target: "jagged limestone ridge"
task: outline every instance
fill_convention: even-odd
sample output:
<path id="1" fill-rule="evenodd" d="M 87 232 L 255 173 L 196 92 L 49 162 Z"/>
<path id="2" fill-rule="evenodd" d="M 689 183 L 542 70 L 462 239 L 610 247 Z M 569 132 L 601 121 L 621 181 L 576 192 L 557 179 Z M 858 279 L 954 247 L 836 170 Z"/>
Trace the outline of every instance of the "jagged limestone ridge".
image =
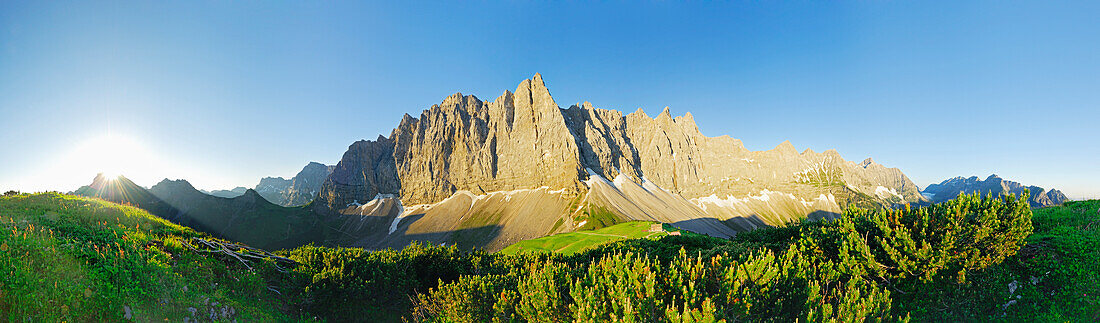
<path id="1" fill-rule="evenodd" d="M 842 188 L 885 199 L 894 197 L 900 202 L 915 202 L 923 199 L 914 184 L 898 170 L 873 163 L 858 164 L 842 160 L 836 151 L 798 153 L 788 141 L 769 151 L 748 151 L 739 141 L 728 136 L 708 137 L 701 134 L 691 113 L 673 118 L 668 108 L 652 119 L 640 110 L 627 115 L 615 110 L 594 108 L 587 103 L 561 110 L 551 96 L 540 75 L 536 74 L 532 79 L 524 80 L 514 92 L 506 91 L 494 101 L 484 102 L 474 96 L 457 93 L 421 113 L 419 119 L 406 115 L 390 136 L 354 143 L 322 186 L 319 204 L 330 210 L 368 201 L 379 194 L 395 194 L 407 205 L 434 203 L 465 189 L 476 194 L 546 186 L 578 194 L 588 189 L 581 182 L 589 177 L 587 168 L 608 179 L 622 174 L 639 183 L 645 180 L 688 198 L 753 194 L 765 189 L 786 191 L 813 198 L 827 189 L 802 182 L 809 172 L 834 171 L 843 179 Z"/>

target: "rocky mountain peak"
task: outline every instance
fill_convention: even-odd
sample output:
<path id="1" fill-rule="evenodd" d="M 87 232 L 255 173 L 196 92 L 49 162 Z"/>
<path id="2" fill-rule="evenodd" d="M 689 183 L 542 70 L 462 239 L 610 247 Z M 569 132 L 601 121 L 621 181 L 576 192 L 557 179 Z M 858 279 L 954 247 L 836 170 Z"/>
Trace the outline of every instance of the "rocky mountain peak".
<path id="1" fill-rule="evenodd" d="M 670 107 L 667 106 L 663 108 L 662 112 L 658 114 L 658 116 L 654 119 L 670 119 L 671 121 L 671 116 Z"/>
<path id="2" fill-rule="evenodd" d="M 533 78 L 522 81 L 515 91 L 515 95 L 513 100 L 515 108 L 523 110 L 548 111 L 551 109 L 557 110 L 558 106 L 551 96 L 547 87 L 546 87 L 540 74 L 536 73 Z"/>
<path id="3" fill-rule="evenodd" d="M 695 132 L 699 132 L 693 116 L 690 112 L 686 112 L 683 116 L 678 116 L 674 118 L 674 122 L 679 125 L 686 130 Z"/>
<path id="4" fill-rule="evenodd" d="M 248 189 L 240 196 L 236 198 L 246 201 L 253 202 L 261 199 L 266 201 L 259 193 L 253 189 Z"/>
<path id="5" fill-rule="evenodd" d="M 323 182 L 333 171 L 335 167 L 311 161 L 298 172 L 294 177 L 287 179 L 280 177 L 265 177 L 257 184 L 254 190 L 267 201 L 282 206 L 295 206 L 307 204 L 312 201 L 317 195 Z M 386 137 L 379 135 L 380 139 Z M 360 143 L 356 142 L 353 146 Z"/>
<path id="6" fill-rule="evenodd" d="M 793 145 L 789 140 L 785 140 L 785 141 L 776 146 L 775 150 L 779 152 L 783 155 L 798 155 L 799 153 Z"/>

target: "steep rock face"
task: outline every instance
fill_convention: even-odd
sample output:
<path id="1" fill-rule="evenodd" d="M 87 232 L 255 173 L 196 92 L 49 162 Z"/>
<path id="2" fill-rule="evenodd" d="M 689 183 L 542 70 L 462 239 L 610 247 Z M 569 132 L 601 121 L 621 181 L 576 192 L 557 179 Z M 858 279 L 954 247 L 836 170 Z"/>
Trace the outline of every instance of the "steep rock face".
<path id="1" fill-rule="evenodd" d="M 285 203 L 275 203 L 284 206 L 295 206 L 304 205 L 314 200 L 320 190 L 323 183 L 333 171 L 336 166 L 329 166 L 315 162 L 310 162 L 298 173 L 291 179 L 289 186 L 284 194 Z"/>
<path id="2" fill-rule="evenodd" d="M 983 181 L 974 175 L 968 178 L 957 177 L 946 180 L 938 184 L 931 184 L 921 193 L 931 198 L 936 203 L 950 200 L 963 193 L 975 193 L 999 195 L 1004 194 L 1011 194 L 1022 195 L 1026 189 L 1030 192 L 1029 204 L 1033 207 L 1043 207 L 1061 204 L 1069 199 L 1063 193 L 1055 189 L 1047 191 L 1043 188 L 1035 186 L 1026 186 L 1017 182 L 1005 180 L 993 173 Z"/>
<path id="3" fill-rule="evenodd" d="M 394 133 L 396 145 L 394 157 L 401 184 L 400 196 L 403 202 L 414 204 L 435 202 L 448 197 L 461 189 L 480 194 L 487 192 L 546 186 L 577 190 L 581 170 L 574 139 L 565 125 L 562 115 L 545 86 L 539 74 L 521 83 L 514 94 L 507 91 L 496 100 L 487 104 L 473 96 L 453 95 L 422 113 L 420 118 L 405 117 Z"/>
<path id="4" fill-rule="evenodd" d="M 809 150 L 800 154 L 789 142 L 784 142 L 772 150 L 757 152 L 746 150 L 740 141 L 727 136 L 707 137 L 701 134 L 691 114 L 672 118 L 667 108 L 655 118 L 650 118 L 640 110 L 625 116 L 617 111 L 592 108 L 589 103 L 569 108 L 563 112 L 581 150 L 580 158 L 584 166 L 607 178 L 612 178 L 622 174 L 639 183 L 645 179 L 685 197 L 694 198 L 712 195 L 750 195 L 766 190 L 777 190 L 791 193 L 801 197 L 814 198 L 823 193 L 846 189 L 892 203 L 914 203 L 924 201 L 916 186 L 897 168 L 887 168 L 868 159 L 863 165 L 845 161 L 833 149 L 820 154 Z"/>
<path id="5" fill-rule="evenodd" d="M 353 143 L 329 176 L 325 180 L 322 185 L 314 207 L 318 212 L 325 213 L 349 207 L 354 203 L 365 203 L 378 194 L 398 194 L 401 189 L 401 184 L 398 180 L 394 158 L 394 141 L 380 135 L 375 141 L 369 141 L 363 140 Z"/>
<path id="6" fill-rule="evenodd" d="M 914 184 L 898 169 L 885 167 L 868 159 L 863 163 L 847 162 L 835 151 L 800 153 L 787 141 L 768 151 L 748 151 L 739 140 L 727 136 L 709 137 L 702 135 L 690 113 L 673 118 L 668 108 L 652 118 L 640 110 L 625 115 L 619 111 L 595 108 L 589 102 L 561 110 L 553 99 L 539 74 L 489 102 L 459 92 L 422 112 L 418 118 L 405 115 L 389 137 L 353 143 L 321 188 L 315 209 L 323 214 L 344 216 L 341 232 L 361 232 L 344 237 L 362 246 L 383 247 L 409 239 L 388 236 L 395 233 L 437 243 L 455 242 L 453 233 L 476 229 L 464 223 L 470 218 L 489 219 L 481 225 L 498 226 L 479 246 L 499 245 L 499 241 L 574 230 L 597 222 L 638 219 L 677 223 L 711 235 L 723 236 L 765 225 L 778 225 L 805 217 L 829 217 L 840 211 L 842 205 L 854 203 L 881 205 L 927 202 Z M 526 191 L 545 191 L 530 199 L 496 199 L 494 193 Z M 391 233 L 374 232 L 396 222 L 408 224 L 407 230 Z M 526 218 L 518 230 L 498 221 Z M 534 202 L 546 207 L 534 210 L 514 204 Z M 482 204 L 453 202 L 471 196 Z M 405 208 L 385 207 L 381 205 L 413 205 Z M 369 240 L 362 236 L 384 234 Z M 420 217 L 410 212 L 425 210 Z M 546 221 L 531 221 L 532 215 Z"/>

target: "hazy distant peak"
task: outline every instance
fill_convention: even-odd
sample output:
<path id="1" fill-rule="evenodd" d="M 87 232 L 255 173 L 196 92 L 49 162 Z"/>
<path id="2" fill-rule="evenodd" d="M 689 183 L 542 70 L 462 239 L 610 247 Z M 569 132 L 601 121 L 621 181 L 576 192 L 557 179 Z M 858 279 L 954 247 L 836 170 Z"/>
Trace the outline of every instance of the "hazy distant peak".
<path id="1" fill-rule="evenodd" d="M 266 177 L 255 187 L 255 193 L 272 203 L 283 206 L 294 206 L 307 204 L 315 198 L 326 178 L 334 171 L 335 167 L 312 161 L 305 166 L 293 177 L 289 179 Z M 367 141 L 357 141 L 352 147 L 369 144 Z M 380 136 L 379 141 L 386 141 L 385 137 Z"/>
<path id="2" fill-rule="evenodd" d="M 186 180 L 182 179 L 171 180 L 167 178 L 164 178 L 150 189 L 152 190 L 156 190 L 159 188 L 171 188 L 176 189 L 181 188 L 198 191 L 198 190 L 193 187 L 193 185 Z"/>
<path id="3" fill-rule="evenodd" d="M 1034 207 L 1040 207 L 1061 204 L 1069 199 L 1060 191 L 1055 189 L 1047 190 L 1041 187 L 1024 185 L 1014 181 L 1006 180 L 995 174 L 991 174 L 983 181 L 976 176 L 964 177 L 959 176 L 948 179 L 938 184 L 931 184 L 922 191 L 923 195 L 928 196 L 935 202 L 940 202 L 952 199 L 962 193 L 970 193 L 979 192 L 983 194 L 991 194 L 995 196 L 1003 194 L 1014 194 L 1018 196 L 1022 195 L 1026 190 L 1030 192 L 1029 203 Z"/>

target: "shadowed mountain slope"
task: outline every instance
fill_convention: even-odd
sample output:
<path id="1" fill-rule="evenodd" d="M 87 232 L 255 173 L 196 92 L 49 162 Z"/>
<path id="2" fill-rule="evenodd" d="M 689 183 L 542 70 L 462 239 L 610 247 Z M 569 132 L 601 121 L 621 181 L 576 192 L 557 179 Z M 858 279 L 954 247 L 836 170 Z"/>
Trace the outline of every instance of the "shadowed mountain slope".
<path id="1" fill-rule="evenodd" d="M 293 247 L 310 243 L 324 241 L 325 231 L 323 223 L 308 207 L 282 207 L 268 202 L 253 190 L 248 190 L 241 196 L 230 198 L 212 196 L 201 192 L 183 180 L 164 180 L 148 190 L 137 185 L 125 177 L 107 178 L 101 174 L 94 179 L 92 184 L 76 190 L 73 194 L 99 198 L 117 203 L 133 205 L 159 217 L 220 237 L 242 242 L 252 246 L 273 250 Z"/>

